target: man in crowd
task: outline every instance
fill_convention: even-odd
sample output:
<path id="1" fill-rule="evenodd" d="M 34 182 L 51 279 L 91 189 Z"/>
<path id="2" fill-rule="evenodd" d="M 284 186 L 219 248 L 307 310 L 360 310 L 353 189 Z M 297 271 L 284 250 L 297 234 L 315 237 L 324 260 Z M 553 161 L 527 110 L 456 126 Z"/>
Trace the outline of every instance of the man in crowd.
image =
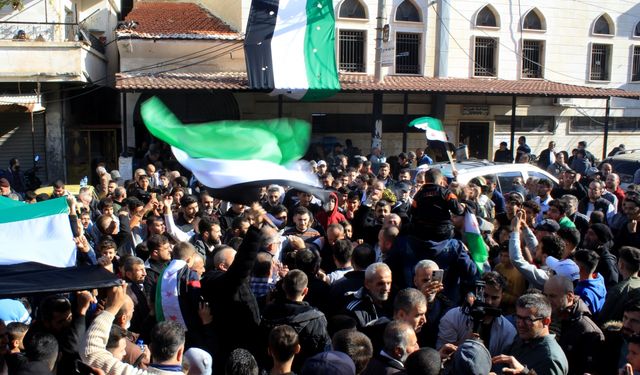
<path id="1" fill-rule="evenodd" d="M 87 331 L 86 341 L 79 351 L 83 361 L 92 366 L 104 369 L 109 369 L 109 373 L 118 374 L 124 374 L 142 372 L 131 365 L 122 362 L 113 356 L 106 348 L 110 330 L 115 317 L 126 302 L 125 286 L 119 286 L 109 289 L 104 311 L 96 317 Z M 174 321 L 167 321 L 156 324 L 151 334 L 151 357 L 153 361 L 148 367 L 158 374 L 169 375 L 182 374 L 182 363 L 185 347 L 185 332 L 184 327 Z"/>
<path id="2" fill-rule="evenodd" d="M 419 349 L 415 332 L 413 328 L 407 323 L 400 321 L 393 321 L 386 326 L 384 333 L 384 344 L 382 350 L 372 358 L 362 375 L 385 375 L 400 374 L 404 373 L 404 363 L 409 355 Z"/>
<path id="3" fill-rule="evenodd" d="M 559 343 L 567 357 L 570 374 L 581 374 L 598 369 L 601 362 L 600 357 L 604 340 L 604 335 L 596 323 L 592 320 L 592 316 L 584 302 L 575 294 L 572 280 L 565 277 L 556 275 L 549 278 L 544 287 L 544 292 L 549 300 L 555 318 L 560 320 Z"/>
<path id="4" fill-rule="evenodd" d="M 429 240 L 440 241 L 453 238 L 453 225 L 451 219 L 451 215 L 463 215 L 463 208 L 459 203 L 456 195 L 443 186 L 443 177 L 442 172 L 438 169 L 430 169 L 425 174 L 425 183 L 413 198 L 411 213 L 414 230 L 414 234 L 419 237 Z"/>
<path id="5" fill-rule="evenodd" d="M 308 291 L 308 279 L 304 272 L 297 270 L 290 270 L 283 279 L 282 286 L 285 296 L 285 300 L 279 300 L 267 305 L 262 316 L 261 326 L 262 332 L 266 335 L 275 327 L 282 324 L 288 325 L 294 328 L 298 334 L 300 342 L 301 350 L 294 361 L 294 371 L 298 371 L 306 359 L 316 354 L 324 351 L 332 345 L 327 329 L 327 321 L 323 313 L 303 301 Z"/>
<path id="6" fill-rule="evenodd" d="M 388 306 L 385 306 L 390 294 L 392 278 L 391 271 L 387 265 L 383 263 L 372 263 L 365 271 L 365 277 L 364 286 L 357 291 L 350 295 L 346 305 L 346 312 L 355 319 L 358 327 L 361 327 L 388 322 Z"/>
<path id="7" fill-rule="evenodd" d="M 512 346 L 503 354 L 493 357 L 493 365 L 501 365 L 516 370 L 511 373 L 522 373 L 524 369 L 533 370 L 538 374 L 564 375 L 568 374 L 569 366 L 566 356 L 553 335 L 549 331 L 552 309 L 548 300 L 544 295 L 537 293 L 529 293 L 520 297 L 516 304 L 516 326 L 518 335 Z"/>
<path id="8" fill-rule="evenodd" d="M 474 306 L 465 305 L 448 311 L 441 320 L 436 348 L 440 349 L 446 344 L 458 345 L 468 338 L 472 337 L 481 338 L 493 356 L 506 352 L 516 336 L 516 331 L 514 327 L 500 312 L 500 306 L 506 282 L 502 276 L 496 272 L 488 272 L 483 275 L 482 279 L 485 283 L 483 299 L 486 306 L 484 316 L 477 316 L 473 314 Z"/>
<path id="9" fill-rule="evenodd" d="M 603 307 L 597 317 L 597 321 L 601 324 L 610 321 L 621 321 L 623 316 L 623 308 L 632 296 L 637 296 L 640 285 L 640 279 L 639 275 L 640 267 L 640 249 L 632 247 L 622 247 L 619 252 L 618 267 L 622 280 L 617 284 L 608 290 Z"/>

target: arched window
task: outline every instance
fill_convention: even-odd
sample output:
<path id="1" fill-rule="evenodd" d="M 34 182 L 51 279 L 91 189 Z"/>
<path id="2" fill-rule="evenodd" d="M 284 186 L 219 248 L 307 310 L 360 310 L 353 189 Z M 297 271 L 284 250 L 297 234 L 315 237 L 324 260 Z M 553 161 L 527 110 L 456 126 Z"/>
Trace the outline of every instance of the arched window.
<path id="1" fill-rule="evenodd" d="M 523 20 L 523 24 L 522 26 L 523 30 L 545 30 L 546 26 L 542 15 L 537 9 L 533 9 L 527 13 Z"/>
<path id="2" fill-rule="evenodd" d="M 613 35 L 613 24 L 610 18 L 606 14 L 602 14 L 595 22 L 593 28 L 593 34 L 604 35 Z"/>
<path id="3" fill-rule="evenodd" d="M 420 22 L 420 14 L 418 10 L 412 2 L 408 0 L 405 0 L 397 7 L 395 19 L 397 21 Z"/>
<path id="4" fill-rule="evenodd" d="M 476 19 L 476 26 L 481 27 L 499 27 L 499 23 L 498 18 L 495 11 L 488 5 L 487 5 L 478 12 Z"/>
<path id="5" fill-rule="evenodd" d="M 638 22 L 635 27 L 634 29 L 634 33 L 633 36 L 636 37 L 640 37 L 640 22 Z"/>
<path id="6" fill-rule="evenodd" d="M 345 0 L 341 5 L 338 13 L 340 18 L 347 18 L 366 19 L 366 12 L 364 7 L 359 0 Z"/>

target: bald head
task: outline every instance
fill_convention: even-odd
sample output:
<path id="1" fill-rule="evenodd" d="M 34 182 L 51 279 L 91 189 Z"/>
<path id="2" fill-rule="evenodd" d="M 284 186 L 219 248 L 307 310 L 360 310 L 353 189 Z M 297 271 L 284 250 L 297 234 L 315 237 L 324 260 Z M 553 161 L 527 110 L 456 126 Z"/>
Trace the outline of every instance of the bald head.
<path id="1" fill-rule="evenodd" d="M 226 272 L 233 262 L 235 258 L 236 252 L 233 248 L 228 247 L 220 250 L 214 255 L 214 265 L 215 269 L 222 270 L 220 271 Z"/>
<path id="2" fill-rule="evenodd" d="M 554 275 L 548 279 L 544 286 L 544 293 L 548 298 L 552 308 L 555 313 L 559 313 L 566 310 L 574 304 L 575 297 L 574 290 L 574 285 L 570 279 L 559 275 Z"/>
<path id="3" fill-rule="evenodd" d="M 122 328 L 127 329 L 129 328 L 131 319 L 133 315 L 134 311 L 135 305 L 133 301 L 129 296 L 125 294 L 124 299 L 125 297 L 125 302 L 116 315 L 114 320 L 114 324 L 116 324 Z"/>

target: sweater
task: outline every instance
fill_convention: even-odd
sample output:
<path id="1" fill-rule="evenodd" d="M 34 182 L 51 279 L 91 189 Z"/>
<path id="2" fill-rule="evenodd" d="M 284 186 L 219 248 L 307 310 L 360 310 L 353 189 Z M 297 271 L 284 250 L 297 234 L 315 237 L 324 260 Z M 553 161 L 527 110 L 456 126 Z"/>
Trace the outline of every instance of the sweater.
<path id="1" fill-rule="evenodd" d="M 104 311 L 96 317 L 87 331 L 83 342 L 80 349 L 80 355 L 83 361 L 91 366 L 99 368 L 104 371 L 107 375 L 136 375 L 151 374 L 174 375 L 178 373 L 176 372 L 163 370 L 151 367 L 149 367 L 146 371 L 120 361 L 114 357 L 106 348 L 107 343 L 112 325 L 115 316 L 108 311 Z"/>

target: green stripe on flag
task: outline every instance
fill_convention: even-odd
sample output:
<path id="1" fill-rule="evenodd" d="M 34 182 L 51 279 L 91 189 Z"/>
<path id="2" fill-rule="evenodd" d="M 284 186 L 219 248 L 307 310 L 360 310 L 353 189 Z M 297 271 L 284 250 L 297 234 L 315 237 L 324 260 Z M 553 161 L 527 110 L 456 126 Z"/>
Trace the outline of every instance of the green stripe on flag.
<path id="1" fill-rule="evenodd" d="M 333 2 L 330 0 L 307 0 L 306 4 L 307 22 L 305 37 L 305 46 L 304 50 L 309 88 L 302 100 L 309 101 L 330 97 L 340 90 L 335 52 L 335 16 L 333 10 Z"/>
<path id="2" fill-rule="evenodd" d="M 165 320 L 164 314 L 162 306 L 162 292 L 161 287 L 164 274 L 167 269 L 166 265 L 158 277 L 156 284 L 155 297 L 155 307 L 156 321 L 161 322 Z"/>
<path id="3" fill-rule="evenodd" d="M 14 200 L 7 197 L 1 196 L 0 197 L 0 210 L 2 209 L 14 207 L 20 207 L 26 204 L 25 202 L 19 201 Z"/>
<path id="4" fill-rule="evenodd" d="M 483 272 L 485 263 L 488 259 L 488 250 L 480 231 L 478 220 L 475 215 L 468 211 L 466 211 L 464 219 L 464 228 L 466 243 L 472 259 L 476 265 L 480 274 Z"/>
<path id="5" fill-rule="evenodd" d="M 488 259 L 488 254 L 485 243 L 481 236 L 475 233 L 470 233 L 466 232 L 465 236 L 470 255 L 472 259 L 476 265 L 480 274 L 483 272 L 485 263 Z"/>
<path id="6" fill-rule="evenodd" d="M 311 133 L 311 126 L 305 121 L 297 119 L 288 119 L 284 118 L 269 120 L 261 120 L 223 121 L 184 125 L 156 96 L 142 103 L 141 114 L 144 122 L 151 134 L 169 144 L 186 152 L 190 157 L 235 160 L 250 160 L 254 159 L 268 161 L 283 165 L 299 160 L 306 152 L 309 144 Z"/>
<path id="7" fill-rule="evenodd" d="M 69 210 L 66 198 L 62 197 L 61 198 L 51 199 L 33 204 L 21 204 L 16 206 L 0 208 L 0 224 L 9 223 L 39 218 L 61 214 L 69 215 Z"/>
<path id="8" fill-rule="evenodd" d="M 431 117 L 421 117 L 413 120 L 409 123 L 409 127 L 415 127 L 422 130 L 427 130 L 428 128 L 439 131 L 444 131 L 444 127 L 442 123 L 439 119 Z"/>

